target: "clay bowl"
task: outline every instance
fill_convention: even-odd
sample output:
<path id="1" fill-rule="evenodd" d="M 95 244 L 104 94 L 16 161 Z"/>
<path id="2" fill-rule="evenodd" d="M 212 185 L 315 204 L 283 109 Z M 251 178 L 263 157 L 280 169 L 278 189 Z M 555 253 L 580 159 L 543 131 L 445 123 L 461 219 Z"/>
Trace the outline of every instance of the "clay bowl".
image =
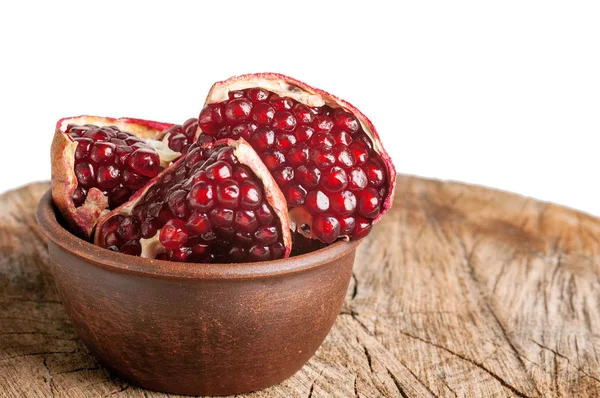
<path id="1" fill-rule="evenodd" d="M 271 386 L 293 375 L 309 360 L 328 334 L 341 308 L 349 284 L 356 249 L 360 242 L 339 242 L 310 253 L 282 260 L 241 264 L 185 264 L 139 258 L 112 252 L 93 245 L 74 236 L 63 227 L 51 199 L 51 193 L 47 192 L 37 207 L 37 221 L 47 237 L 51 267 L 58 291 L 79 336 L 95 357 L 118 376 L 140 386 L 158 391 L 196 395 L 223 395 L 247 392 Z"/>

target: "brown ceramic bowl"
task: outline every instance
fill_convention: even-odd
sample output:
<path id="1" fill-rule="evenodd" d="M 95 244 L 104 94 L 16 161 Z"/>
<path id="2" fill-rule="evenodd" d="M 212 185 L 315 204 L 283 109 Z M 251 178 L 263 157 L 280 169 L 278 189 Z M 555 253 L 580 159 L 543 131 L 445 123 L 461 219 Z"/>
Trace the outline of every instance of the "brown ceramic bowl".
<path id="1" fill-rule="evenodd" d="M 282 260 L 240 264 L 185 264 L 127 256 L 98 247 L 76 237 L 66 230 L 58 219 L 49 191 L 40 201 L 37 211 L 38 223 L 48 238 L 49 255 L 53 274 L 59 293 L 79 336 L 98 360 L 118 376 L 135 384 L 158 391 L 198 395 L 223 395 L 253 391 L 281 382 L 295 373 L 309 360 L 328 334 L 341 308 L 351 277 L 355 251 L 360 242 L 339 242 L 310 253 Z"/>

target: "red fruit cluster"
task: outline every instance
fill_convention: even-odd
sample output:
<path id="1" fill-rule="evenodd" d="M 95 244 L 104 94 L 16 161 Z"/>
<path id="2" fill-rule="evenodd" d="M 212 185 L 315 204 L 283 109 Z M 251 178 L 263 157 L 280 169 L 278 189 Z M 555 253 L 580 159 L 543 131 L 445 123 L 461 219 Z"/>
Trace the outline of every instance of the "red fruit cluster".
<path id="1" fill-rule="evenodd" d="M 158 239 L 164 250 L 152 254 L 161 259 L 190 262 L 241 262 L 270 260 L 283 257 L 286 251 L 283 241 L 282 225 L 264 194 L 264 186 L 253 170 L 239 161 L 232 146 L 224 145 L 201 148 L 195 144 L 190 147 L 187 156 L 170 167 L 155 181 L 131 207 L 126 206 L 101 225 L 98 240 L 100 245 L 109 249 L 133 255 L 141 255 L 143 250 L 141 242 Z"/>
<path id="2" fill-rule="evenodd" d="M 93 125 L 85 125 L 81 126 L 69 125 L 65 131 L 76 143 L 74 172 L 79 184 L 72 197 L 75 206 L 81 206 L 86 199 L 89 188 L 96 187 L 107 196 L 111 208 L 116 207 L 128 200 L 133 193 L 142 187 L 161 171 L 159 155 L 146 141 L 128 132 L 124 132 L 115 126 L 100 127 Z"/>
<path id="3" fill-rule="evenodd" d="M 349 236 L 353 239 L 360 239 L 370 231 L 372 221 L 382 212 L 382 204 L 389 191 L 389 184 L 386 178 L 386 169 L 380 155 L 374 150 L 371 140 L 356 117 L 345 109 L 328 106 L 310 107 L 288 97 L 283 97 L 262 88 L 251 88 L 230 92 L 228 100 L 206 105 L 199 115 L 198 124 L 203 132 L 216 138 L 245 138 L 259 154 L 284 193 L 290 210 L 301 205 L 312 215 L 312 235 L 325 242 L 331 243 L 341 236 Z"/>

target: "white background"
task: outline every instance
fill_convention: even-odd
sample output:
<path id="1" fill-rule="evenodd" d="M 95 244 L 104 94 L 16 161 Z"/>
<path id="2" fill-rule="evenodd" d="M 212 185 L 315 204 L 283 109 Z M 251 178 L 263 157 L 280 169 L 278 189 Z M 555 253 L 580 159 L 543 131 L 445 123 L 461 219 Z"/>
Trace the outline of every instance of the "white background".
<path id="1" fill-rule="evenodd" d="M 237 74 L 269 71 L 282 72 L 343 97 L 367 114 L 377 127 L 400 172 L 486 185 L 560 203 L 600 215 L 598 143 L 600 131 L 600 7 L 593 3 L 505 1 L 499 2 L 422 1 L 409 3 L 362 1 L 358 3 L 317 1 L 255 2 L 88 2 L 3 2 L 0 6 L 0 79 L 1 121 L 0 192 L 36 180 L 49 179 L 49 149 L 56 119 L 81 114 L 139 117 L 179 123 L 198 114 L 211 83 Z"/>

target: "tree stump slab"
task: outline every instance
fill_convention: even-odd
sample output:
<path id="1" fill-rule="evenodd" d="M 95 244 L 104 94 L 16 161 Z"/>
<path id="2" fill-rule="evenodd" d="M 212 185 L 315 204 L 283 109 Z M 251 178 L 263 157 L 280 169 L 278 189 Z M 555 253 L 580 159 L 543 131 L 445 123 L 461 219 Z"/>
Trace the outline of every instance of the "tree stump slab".
<path id="1" fill-rule="evenodd" d="M 252 397 L 598 397 L 600 392 L 600 220 L 584 213 L 509 193 L 468 185 L 400 176 L 394 206 L 361 245 L 354 265 L 354 275 L 342 310 L 328 338 L 306 366 L 286 382 L 245 396 Z M 59 299 L 49 270 L 45 238 L 36 225 L 34 213 L 39 198 L 49 187 L 49 183 L 37 183 L 0 195 L 0 397 L 164 397 L 169 396 L 133 386 L 110 375 L 90 354 L 78 338 Z"/>

